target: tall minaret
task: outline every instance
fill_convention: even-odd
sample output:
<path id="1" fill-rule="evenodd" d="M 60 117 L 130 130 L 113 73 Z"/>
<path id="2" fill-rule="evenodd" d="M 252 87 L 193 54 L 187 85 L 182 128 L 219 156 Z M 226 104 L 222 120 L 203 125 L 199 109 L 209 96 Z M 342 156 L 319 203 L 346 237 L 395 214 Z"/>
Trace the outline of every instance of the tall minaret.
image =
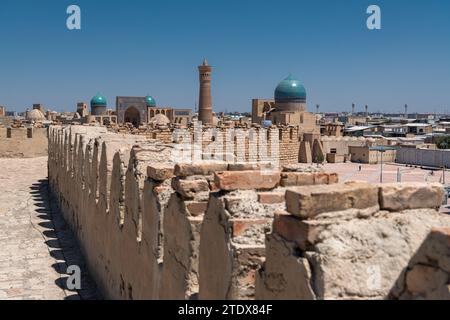
<path id="1" fill-rule="evenodd" d="M 406 118 L 407 120 L 408 116 L 408 106 L 406 103 L 404 108 L 405 108 L 404 118 Z"/>
<path id="2" fill-rule="evenodd" d="M 352 107 L 352 115 L 355 115 L 355 105 L 353 102 Z"/>
<path id="3" fill-rule="evenodd" d="M 199 68 L 200 89 L 199 98 L 199 111 L 198 120 L 202 122 L 203 126 L 207 124 L 212 125 L 213 123 L 212 103 L 211 92 L 211 77 L 212 67 L 208 63 L 206 59 L 204 59 L 203 64 L 197 68 Z"/>

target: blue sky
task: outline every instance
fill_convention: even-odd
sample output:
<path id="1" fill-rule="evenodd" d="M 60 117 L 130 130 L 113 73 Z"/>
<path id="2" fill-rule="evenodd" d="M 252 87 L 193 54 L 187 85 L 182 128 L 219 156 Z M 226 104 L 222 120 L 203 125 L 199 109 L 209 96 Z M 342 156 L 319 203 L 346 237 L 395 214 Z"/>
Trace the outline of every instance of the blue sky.
<path id="1" fill-rule="evenodd" d="M 350 110 L 353 102 L 361 112 L 367 103 L 371 111 L 401 111 L 407 102 L 413 112 L 450 112 L 450 0 L 406 0 L 384 1 L 370 0 L 159 0 L 0 0 L 0 104 L 11 110 L 23 110 L 38 102 L 55 110 L 74 110 L 78 101 L 88 102 L 92 96 L 99 92 L 106 96 L 110 107 L 114 108 L 116 95 L 144 96 L 151 93 L 160 105 L 194 109 L 198 96 L 198 76 L 196 67 L 205 56 L 215 68 L 213 76 L 213 99 L 215 111 L 250 111 L 252 98 L 271 98 L 278 82 L 292 72 L 305 85 L 308 95 L 308 106 L 311 111 L 320 103 L 322 111 Z M 66 8 L 71 4 L 78 4 L 82 11 L 82 31 L 69 31 L 66 27 Z M 380 5 L 382 12 L 382 31 L 369 31 L 366 26 L 366 8 L 372 4 Z"/>

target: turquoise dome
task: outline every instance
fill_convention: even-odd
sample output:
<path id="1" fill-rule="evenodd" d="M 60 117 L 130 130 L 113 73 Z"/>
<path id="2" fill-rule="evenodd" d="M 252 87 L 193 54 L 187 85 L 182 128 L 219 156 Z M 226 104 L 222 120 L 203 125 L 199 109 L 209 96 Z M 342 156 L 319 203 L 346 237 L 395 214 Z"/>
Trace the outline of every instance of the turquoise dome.
<path id="1" fill-rule="evenodd" d="M 288 77 L 279 83 L 275 91 L 275 100 L 282 101 L 294 101 L 296 100 L 302 102 L 306 101 L 306 91 L 304 87 L 300 82 L 300 81 L 295 78 L 290 74 Z"/>
<path id="2" fill-rule="evenodd" d="M 107 105 L 107 101 L 105 97 L 99 94 L 98 94 L 92 98 L 91 101 L 91 106 L 105 106 Z"/>
<path id="3" fill-rule="evenodd" d="M 146 105 L 149 107 L 156 107 L 156 102 L 153 97 L 152 97 L 148 95 L 145 97 Z"/>

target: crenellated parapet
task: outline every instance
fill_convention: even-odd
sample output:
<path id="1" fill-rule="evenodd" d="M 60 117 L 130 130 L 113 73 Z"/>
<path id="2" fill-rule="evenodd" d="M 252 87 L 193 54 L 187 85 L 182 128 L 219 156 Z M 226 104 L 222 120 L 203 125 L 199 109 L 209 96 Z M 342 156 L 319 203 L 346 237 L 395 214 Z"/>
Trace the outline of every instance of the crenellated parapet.
<path id="1" fill-rule="evenodd" d="M 102 127 L 80 126 L 52 126 L 49 130 L 49 184 L 65 219 L 76 234 L 92 274 L 105 297 L 115 299 L 302 299 L 418 298 L 445 297 L 446 287 L 441 280 L 450 273 L 445 266 L 448 256 L 447 247 L 437 244 L 438 239 L 447 239 L 440 228 L 450 226 L 450 218 L 438 212 L 443 196 L 442 186 L 436 184 L 394 184 L 374 185 L 358 182 L 341 184 L 337 175 L 306 164 L 290 163 L 274 167 L 270 161 L 225 162 L 212 159 L 187 162 L 176 156 L 180 143 L 144 135 L 113 133 Z M 291 140 L 290 127 L 276 132 L 279 138 Z M 435 279 L 436 286 L 430 286 L 419 280 L 428 277 Z"/>

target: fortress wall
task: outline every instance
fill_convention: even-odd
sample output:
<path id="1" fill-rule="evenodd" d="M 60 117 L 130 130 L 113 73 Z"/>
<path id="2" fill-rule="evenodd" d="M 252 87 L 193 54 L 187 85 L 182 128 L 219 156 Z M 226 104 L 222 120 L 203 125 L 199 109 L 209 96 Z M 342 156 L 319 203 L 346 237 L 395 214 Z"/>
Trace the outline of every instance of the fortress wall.
<path id="1" fill-rule="evenodd" d="M 285 165 L 279 170 L 272 170 L 267 164 L 204 162 L 196 164 L 176 164 L 171 155 L 176 146 L 141 135 L 112 134 L 99 127 L 78 126 L 64 127 L 52 126 L 49 131 L 49 175 L 50 187 L 67 222 L 77 236 L 91 272 L 104 296 L 113 299 L 280 299 L 333 299 L 445 297 L 446 292 L 441 280 L 447 275 L 444 266 L 449 253 L 433 244 L 439 236 L 433 236 L 429 246 L 426 240 L 432 228 L 449 226 L 449 217 L 438 213 L 437 209 L 442 201 L 443 191 L 439 185 L 405 184 L 367 185 L 363 183 L 338 184 L 337 174 L 323 172 L 307 165 Z M 416 279 L 429 276 L 436 278 L 436 287 L 427 287 Z M 422 268 L 423 260 L 435 269 Z M 436 260 L 432 250 L 444 256 Z M 405 283 L 405 276 L 412 278 Z"/>
<path id="2" fill-rule="evenodd" d="M 0 127 L 0 157 L 7 158 L 30 158 L 47 156 L 48 152 L 48 145 L 47 128 L 8 128 Z"/>

